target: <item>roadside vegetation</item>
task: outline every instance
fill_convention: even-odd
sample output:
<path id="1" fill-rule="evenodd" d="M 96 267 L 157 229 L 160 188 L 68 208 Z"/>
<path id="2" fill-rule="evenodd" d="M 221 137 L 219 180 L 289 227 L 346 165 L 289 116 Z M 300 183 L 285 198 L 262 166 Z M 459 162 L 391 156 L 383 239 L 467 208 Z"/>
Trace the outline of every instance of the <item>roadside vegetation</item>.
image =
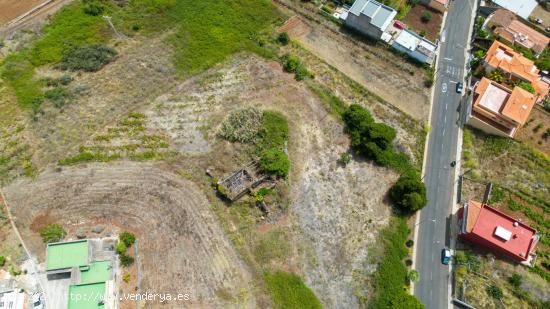
<path id="1" fill-rule="evenodd" d="M 321 304 L 313 292 L 303 283 L 302 279 L 294 274 L 285 272 L 276 272 L 274 273 L 265 273 L 264 278 L 269 292 L 276 308 L 281 309 L 291 308 L 316 309 L 322 308 Z"/>
<path id="2" fill-rule="evenodd" d="M 60 224 L 49 224 L 40 229 L 40 236 L 41 236 L 44 243 L 48 243 L 57 242 L 61 241 L 67 234 L 67 233 Z"/>

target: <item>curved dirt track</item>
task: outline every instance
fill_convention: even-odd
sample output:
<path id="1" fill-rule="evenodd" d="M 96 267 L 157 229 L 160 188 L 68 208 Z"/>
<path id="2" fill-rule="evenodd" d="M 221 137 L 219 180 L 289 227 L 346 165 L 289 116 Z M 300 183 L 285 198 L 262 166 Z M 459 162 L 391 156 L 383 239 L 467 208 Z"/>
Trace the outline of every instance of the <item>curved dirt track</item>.
<path id="1" fill-rule="evenodd" d="M 10 203 L 18 226 L 34 254 L 42 257 L 44 248 L 38 235 L 28 227 L 36 225 L 37 218 L 48 217 L 51 222 L 57 222 L 70 230 L 74 225 L 106 223 L 108 228 L 117 227 L 134 231 L 139 241 L 141 290 L 157 293 L 189 293 L 192 302 L 163 304 L 162 308 L 200 307 L 204 308 L 255 307 L 255 301 L 251 296 L 250 275 L 240 261 L 210 210 L 207 200 L 194 184 L 153 164 L 121 161 L 113 164 L 92 164 L 68 168 L 61 171 L 48 170 L 33 181 L 17 181 L 5 189 L 6 197 Z M 148 306 L 157 307 L 161 304 L 152 303 Z"/>

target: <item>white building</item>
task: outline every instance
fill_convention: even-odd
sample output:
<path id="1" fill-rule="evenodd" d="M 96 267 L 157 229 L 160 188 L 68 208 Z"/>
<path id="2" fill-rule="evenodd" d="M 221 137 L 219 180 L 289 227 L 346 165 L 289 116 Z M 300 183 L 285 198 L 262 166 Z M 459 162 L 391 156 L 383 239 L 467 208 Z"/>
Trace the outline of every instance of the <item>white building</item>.
<path id="1" fill-rule="evenodd" d="M 424 38 L 413 32 L 406 29 L 399 33 L 393 42 L 392 45 L 393 48 L 407 54 L 411 57 L 416 59 L 421 62 L 426 63 L 431 65 L 435 58 L 437 47 L 437 45 Z"/>
<path id="2" fill-rule="evenodd" d="M 24 309 L 25 303 L 25 295 L 24 293 L 17 290 L 11 290 L 1 291 L 0 289 L 0 309 Z"/>

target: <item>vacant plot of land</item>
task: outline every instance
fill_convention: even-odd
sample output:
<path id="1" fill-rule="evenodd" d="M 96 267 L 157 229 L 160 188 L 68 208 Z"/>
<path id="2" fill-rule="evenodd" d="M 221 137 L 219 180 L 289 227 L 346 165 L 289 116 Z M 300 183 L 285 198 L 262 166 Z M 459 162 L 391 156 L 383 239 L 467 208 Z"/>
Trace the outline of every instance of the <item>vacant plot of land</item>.
<path id="1" fill-rule="evenodd" d="M 46 2 L 46 0 L 0 0 L 0 26 L 25 13 L 40 4 Z"/>
<path id="2" fill-rule="evenodd" d="M 209 203 L 195 185 L 179 176 L 154 165 L 125 162 L 113 164 L 96 164 L 65 169 L 58 171 L 50 170 L 42 174 L 34 181 L 17 182 L 6 189 L 7 198 L 17 219 L 17 224 L 33 253 L 43 258 L 44 247 L 38 234 L 29 228 L 36 224 L 35 220 L 48 216 L 49 221 L 59 223 L 66 227 L 92 225 L 98 222 L 134 231 L 140 243 L 141 288 L 145 291 L 152 291 L 191 294 L 191 303 L 169 304 L 169 308 L 179 308 L 193 304 L 197 306 L 222 307 L 232 304 L 240 304 L 246 307 L 253 306 L 254 300 L 251 296 L 248 273 L 238 258 L 209 210 Z"/>
<path id="3" fill-rule="evenodd" d="M 425 33 L 425 37 L 430 40 L 434 42 L 439 38 L 439 34 L 441 27 L 443 17 L 442 13 L 435 11 L 420 4 L 417 4 L 412 8 L 403 20 L 409 28 L 418 33 Z M 423 21 L 422 18 L 423 14 L 428 14 L 431 16 L 428 21 Z"/>
<path id="4" fill-rule="evenodd" d="M 408 63 L 402 58 L 382 48 L 363 49 L 346 36 L 340 34 L 336 34 L 321 26 L 313 27 L 303 20 L 297 17 L 293 17 L 278 30 L 287 32 L 304 47 L 314 54 L 339 70 L 370 91 L 418 120 L 427 120 L 429 109 L 429 91 L 423 84 L 423 70 Z"/>
<path id="5" fill-rule="evenodd" d="M 521 141 L 528 144 L 533 147 L 550 156 L 550 113 L 545 111 L 537 106 L 532 112 L 527 123 L 520 129 L 516 135 L 516 138 Z"/>

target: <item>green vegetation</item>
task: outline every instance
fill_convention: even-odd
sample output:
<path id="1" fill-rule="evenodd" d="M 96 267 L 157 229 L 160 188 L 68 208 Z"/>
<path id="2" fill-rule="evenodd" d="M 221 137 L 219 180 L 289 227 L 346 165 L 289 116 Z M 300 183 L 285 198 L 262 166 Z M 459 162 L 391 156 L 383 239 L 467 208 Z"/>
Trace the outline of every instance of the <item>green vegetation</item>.
<path id="1" fill-rule="evenodd" d="M 127 267 L 132 265 L 134 262 L 134 258 L 131 256 L 124 254 L 120 254 L 119 257 L 120 262 L 123 267 Z"/>
<path id="2" fill-rule="evenodd" d="M 502 83 L 504 80 L 504 73 L 503 71 L 499 69 L 495 69 L 490 72 L 487 77 L 492 80 L 498 83 Z"/>
<path id="3" fill-rule="evenodd" d="M 521 81 L 517 85 L 517 86 L 533 94 L 535 93 L 535 89 L 534 88 L 530 83 Z"/>
<path id="4" fill-rule="evenodd" d="M 406 213 L 412 213 L 424 207 L 427 202 L 426 190 L 425 186 L 416 173 L 409 173 L 401 176 L 395 184 L 391 188 L 389 192 L 390 199 L 398 208 Z"/>
<path id="5" fill-rule="evenodd" d="M 430 88 L 433 86 L 435 79 L 435 73 L 434 68 L 430 67 L 431 68 L 426 69 L 426 76 L 424 82 L 425 87 Z"/>
<path id="6" fill-rule="evenodd" d="M 351 162 L 352 156 L 347 152 L 343 152 L 345 153 L 341 153 L 339 160 L 339 162 L 345 166 Z"/>
<path id="7" fill-rule="evenodd" d="M 266 173 L 278 177 L 283 177 L 283 178 L 287 176 L 290 168 L 290 162 L 287 155 L 281 150 L 275 148 L 271 148 L 273 149 L 266 150 L 262 155 L 259 161 L 259 165 L 261 170 Z"/>
<path id="8" fill-rule="evenodd" d="M 369 307 L 374 308 L 412 309 L 424 307 L 414 296 L 410 295 L 404 287 L 408 274 L 407 269 L 402 260 L 407 256 L 407 249 L 404 244 L 409 234 L 409 230 L 406 223 L 406 219 L 402 217 L 393 217 L 390 225 L 381 232 L 376 246 L 382 245 L 384 249 L 379 258 L 378 270 L 374 274 L 374 287 L 375 291 Z"/>
<path id="9" fill-rule="evenodd" d="M 67 234 L 65 230 L 63 229 L 61 225 L 57 224 L 50 224 L 40 229 L 40 236 L 41 236 L 44 243 L 58 242 L 63 239 L 66 235 Z"/>
<path id="10" fill-rule="evenodd" d="M 3 267 L 4 266 L 6 262 L 6 258 L 4 256 L 0 256 L 0 267 Z"/>
<path id="11" fill-rule="evenodd" d="M 515 273 L 509 278 L 509 282 L 513 287 L 518 288 L 520 287 L 523 281 L 523 280 L 522 276 L 516 273 Z"/>
<path id="12" fill-rule="evenodd" d="M 283 230 L 273 230 L 269 232 L 261 239 L 255 245 L 253 251 L 257 261 L 258 262 L 263 265 L 270 263 L 272 261 L 281 261 L 287 257 L 291 249 L 291 247 L 286 235 Z"/>
<path id="13" fill-rule="evenodd" d="M 259 132 L 259 138 L 258 145 L 260 149 L 265 150 L 275 148 L 280 149 L 284 149 L 286 145 L 285 144 L 289 139 L 289 129 L 288 122 L 285 116 L 278 112 L 270 111 L 266 111 L 263 113 L 262 126 Z"/>
<path id="14" fill-rule="evenodd" d="M 503 293 L 501 289 L 498 286 L 494 285 L 489 285 L 486 289 L 488 295 L 495 299 L 499 300 L 502 299 L 503 295 Z"/>
<path id="15" fill-rule="evenodd" d="M 116 253 L 120 255 L 125 254 L 127 248 L 123 241 L 119 241 L 116 246 Z"/>
<path id="16" fill-rule="evenodd" d="M 423 23 L 427 23 L 431 20 L 433 16 L 432 15 L 429 11 L 424 11 L 421 16 L 421 20 Z"/>
<path id="17" fill-rule="evenodd" d="M 110 62 L 116 57 L 117 53 L 114 49 L 101 45 L 85 45 L 83 46 L 76 46 L 64 53 L 62 60 L 57 67 L 63 70 L 93 72 L 97 71 Z"/>
<path id="18" fill-rule="evenodd" d="M 330 90 L 323 86 L 312 82 L 308 82 L 309 89 L 317 95 L 326 106 L 327 104 L 327 109 L 336 119 L 341 120 L 342 116 L 347 110 L 348 108 L 345 103 L 331 92 Z"/>
<path id="19" fill-rule="evenodd" d="M 489 198 L 489 204 L 495 204 L 503 200 L 504 200 L 504 190 L 497 185 L 493 185 L 490 197 Z"/>
<path id="20" fill-rule="evenodd" d="M 318 309 L 322 308 L 321 303 L 315 295 L 304 283 L 301 278 L 294 274 L 279 271 L 274 273 L 266 273 L 264 277 L 267 287 L 273 301 L 275 308 L 282 309 L 292 308 L 301 309 Z"/>
<path id="21" fill-rule="evenodd" d="M 277 40 L 280 44 L 285 45 L 286 45 L 290 42 L 290 38 L 287 32 L 283 32 L 278 35 Z"/>
<path id="22" fill-rule="evenodd" d="M 65 88 L 60 86 L 58 86 L 54 88 L 46 91 L 44 94 L 45 99 L 49 100 L 56 108 L 61 108 L 65 105 L 66 99 L 68 96 L 68 94 Z"/>
<path id="23" fill-rule="evenodd" d="M 295 79 L 300 81 L 307 77 L 314 77 L 307 69 L 304 64 L 297 56 L 293 55 L 285 54 L 287 55 L 283 55 L 281 59 L 283 63 L 283 69 L 287 72 L 295 74 Z"/>
<path id="24" fill-rule="evenodd" d="M 123 276 L 122 280 L 126 283 L 129 283 L 131 279 L 131 274 L 129 273 L 125 273 Z"/>
<path id="25" fill-rule="evenodd" d="M 135 242 L 135 235 L 129 232 L 125 231 L 126 232 L 122 232 L 119 236 L 119 240 L 128 248 L 130 248 Z"/>
<path id="26" fill-rule="evenodd" d="M 406 154 L 394 151 L 392 143 L 396 135 L 395 129 L 382 123 L 376 123 L 368 110 L 357 104 L 352 104 L 343 115 L 343 119 L 347 130 L 351 137 L 351 148 L 382 166 L 387 166 L 392 168 L 401 173 L 415 172 L 415 168 L 411 165 L 409 159 Z"/>
<path id="27" fill-rule="evenodd" d="M 541 54 L 538 58 L 535 59 L 535 64 L 540 70 L 549 71 L 550 71 L 550 48 L 547 47 Z"/>

